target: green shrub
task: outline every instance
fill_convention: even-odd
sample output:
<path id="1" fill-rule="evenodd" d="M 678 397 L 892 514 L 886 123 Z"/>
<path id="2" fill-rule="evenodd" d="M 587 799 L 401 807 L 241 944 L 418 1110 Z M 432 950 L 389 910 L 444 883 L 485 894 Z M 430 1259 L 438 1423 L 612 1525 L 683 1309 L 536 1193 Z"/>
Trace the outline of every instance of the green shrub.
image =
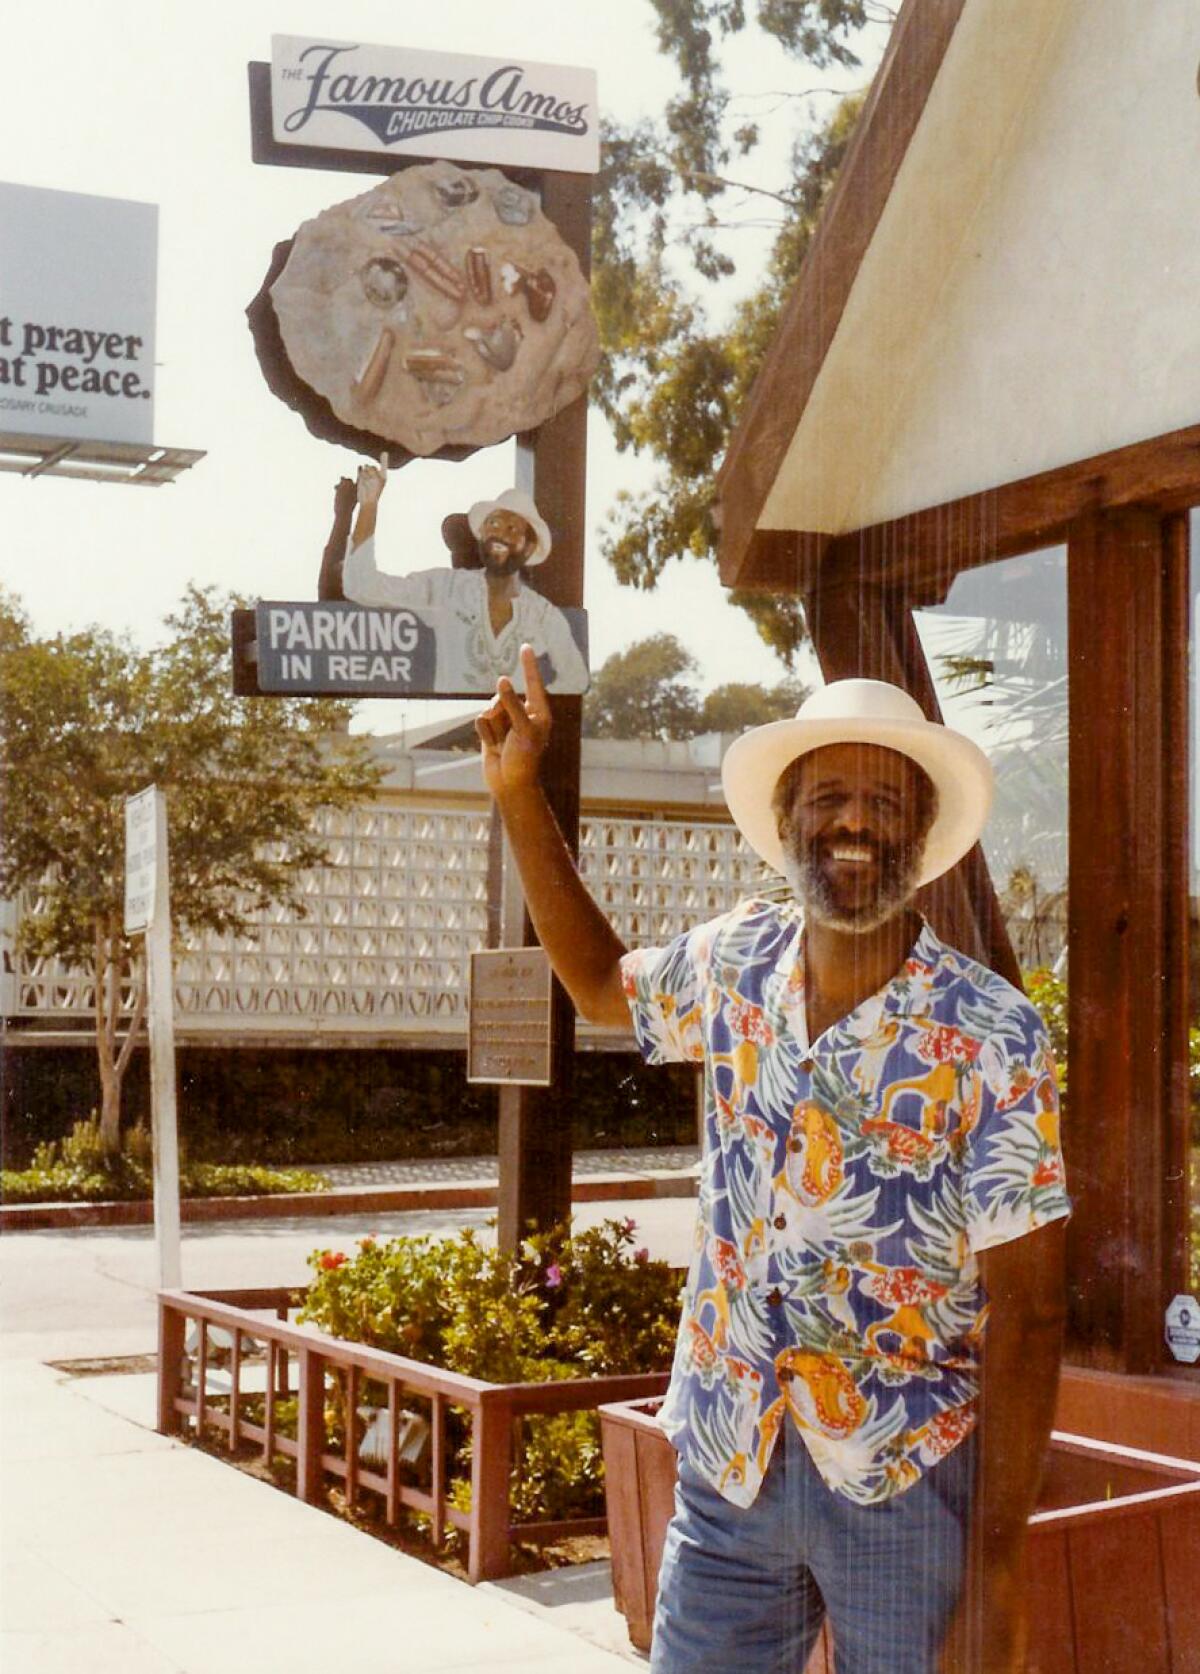
<path id="1" fill-rule="evenodd" d="M 1046 1023 L 1056 1057 L 1060 1091 L 1065 1106 L 1068 1089 L 1068 988 L 1067 979 L 1043 967 L 1025 973 L 1025 984 L 1030 999 L 1037 1008 Z M 1189 1032 L 1189 1081 L 1191 1110 L 1193 1122 L 1192 1143 L 1200 1146 L 1200 1026 L 1192 1026 Z"/>
<path id="2" fill-rule="evenodd" d="M 299 1319 L 334 1335 L 493 1382 L 530 1382 L 662 1370 L 670 1366 L 679 1309 L 678 1282 L 670 1267 L 634 1246 L 635 1222 L 612 1220 L 571 1237 L 566 1229 L 528 1239 L 517 1255 L 486 1246 L 470 1228 L 451 1238 L 401 1237 L 385 1242 L 363 1238 L 355 1255 L 319 1249 L 308 1258 L 315 1276 Z M 519 1421 L 510 1492 L 515 1517 L 522 1521 L 597 1516 L 603 1509 L 603 1479 L 598 1417 L 594 1412 L 531 1416 Z M 469 1507 L 470 1453 L 466 1423 L 452 1413 L 448 1429 L 451 1503 Z M 327 1413 L 329 1436 L 341 1421 Z"/>
<path id="3" fill-rule="evenodd" d="M 0 1198 L 9 1203 L 141 1201 L 153 1195 L 152 1139 L 148 1130 L 138 1125 L 124 1132 L 119 1153 L 109 1156 L 101 1140 L 97 1117 L 75 1122 L 69 1134 L 60 1140 L 43 1141 L 35 1148 L 29 1169 L 0 1171 Z M 184 1158 L 180 1165 L 181 1196 L 205 1198 L 322 1191 L 330 1182 L 319 1174 L 297 1169 L 279 1170 L 252 1165 L 234 1166 L 191 1162 Z"/>
<path id="4" fill-rule="evenodd" d="M 1068 1092 L 1068 1033 L 1067 985 L 1065 979 L 1047 968 L 1040 967 L 1024 974 L 1027 994 L 1046 1024 L 1054 1051 L 1061 1100 L 1065 1109 Z"/>

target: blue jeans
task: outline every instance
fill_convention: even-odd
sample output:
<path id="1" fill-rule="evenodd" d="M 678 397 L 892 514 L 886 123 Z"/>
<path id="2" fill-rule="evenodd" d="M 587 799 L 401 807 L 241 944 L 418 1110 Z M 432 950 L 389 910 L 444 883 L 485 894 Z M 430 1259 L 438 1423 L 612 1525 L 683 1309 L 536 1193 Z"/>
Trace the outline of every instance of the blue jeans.
<path id="1" fill-rule="evenodd" d="M 974 1446 L 970 1438 L 902 1493 L 878 1505 L 860 1506 L 826 1488 L 794 1424 L 785 1425 L 758 1497 L 750 1508 L 733 1507 L 681 1459 L 675 1506 L 664 1549 L 651 1662 L 652 1674 L 802 1674 L 827 1610 L 833 1627 L 837 1674 L 933 1674 L 942 1638 L 960 1595 L 972 1486 Z"/>

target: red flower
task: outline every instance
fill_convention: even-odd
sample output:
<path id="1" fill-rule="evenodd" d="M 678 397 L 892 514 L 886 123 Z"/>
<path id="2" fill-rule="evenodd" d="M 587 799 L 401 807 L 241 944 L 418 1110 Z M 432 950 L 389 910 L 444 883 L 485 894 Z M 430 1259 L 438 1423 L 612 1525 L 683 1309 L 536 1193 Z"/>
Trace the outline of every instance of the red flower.
<path id="1" fill-rule="evenodd" d="M 949 1025 L 938 1025 L 919 1040 L 916 1046 L 917 1055 L 927 1062 L 974 1061 L 980 1053 L 981 1043 Z"/>
<path id="2" fill-rule="evenodd" d="M 930 1421 L 927 1438 L 928 1451 L 938 1457 L 947 1455 L 975 1427 L 976 1417 L 974 1408 L 970 1404 L 938 1413 Z"/>
<path id="3" fill-rule="evenodd" d="M 348 1256 L 342 1252 L 323 1251 L 320 1257 L 319 1265 L 322 1271 L 335 1271 L 348 1261 Z"/>
<path id="4" fill-rule="evenodd" d="M 1032 1175 L 1032 1185 L 1036 1187 L 1046 1186 L 1058 1183 L 1061 1179 L 1061 1163 L 1059 1157 L 1050 1157 L 1039 1162 Z"/>
<path id="5" fill-rule="evenodd" d="M 911 1267 L 888 1268 L 862 1284 L 863 1291 L 882 1303 L 895 1307 L 918 1306 L 939 1300 L 946 1295 L 946 1287 L 922 1274 L 918 1269 Z"/>
<path id="6" fill-rule="evenodd" d="M 709 1257 L 718 1278 L 728 1288 L 740 1291 L 745 1288 L 746 1280 L 745 1271 L 735 1245 L 713 1234 L 709 1241 Z"/>
<path id="7" fill-rule="evenodd" d="M 768 1047 L 774 1043 L 774 1034 L 761 1009 L 749 1003 L 734 1001 L 728 1009 L 728 1024 L 732 1033 L 746 1039 Z"/>
<path id="8" fill-rule="evenodd" d="M 641 1247 L 634 1252 L 633 1260 L 640 1265 L 648 1264 L 650 1257 L 649 1250 L 645 1247 Z"/>

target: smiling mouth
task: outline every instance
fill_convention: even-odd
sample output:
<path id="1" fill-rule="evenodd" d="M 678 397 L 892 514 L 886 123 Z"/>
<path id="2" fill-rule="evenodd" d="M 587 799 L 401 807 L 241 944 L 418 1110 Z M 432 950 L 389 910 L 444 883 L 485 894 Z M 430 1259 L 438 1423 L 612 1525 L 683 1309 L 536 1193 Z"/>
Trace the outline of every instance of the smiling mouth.
<path id="1" fill-rule="evenodd" d="M 856 865 L 874 864 L 877 859 L 874 849 L 865 845 L 838 844 L 830 846 L 827 852 L 828 859 L 841 864 Z"/>

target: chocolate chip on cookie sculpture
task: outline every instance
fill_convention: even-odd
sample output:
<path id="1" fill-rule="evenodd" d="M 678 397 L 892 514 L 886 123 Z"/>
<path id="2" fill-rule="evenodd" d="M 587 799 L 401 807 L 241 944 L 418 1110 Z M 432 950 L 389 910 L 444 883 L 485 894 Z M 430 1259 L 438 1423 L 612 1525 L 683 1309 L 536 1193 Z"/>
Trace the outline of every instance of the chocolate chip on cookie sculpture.
<path id="1" fill-rule="evenodd" d="M 484 446 L 539 425 L 583 393 L 599 359 L 599 342 L 586 282 L 575 255 L 543 212 L 537 196 L 493 168 L 471 170 L 441 161 L 403 170 L 361 196 L 330 208 L 300 227 L 283 271 L 269 290 L 285 350 L 294 371 L 348 424 L 426 456 L 450 445 Z"/>

